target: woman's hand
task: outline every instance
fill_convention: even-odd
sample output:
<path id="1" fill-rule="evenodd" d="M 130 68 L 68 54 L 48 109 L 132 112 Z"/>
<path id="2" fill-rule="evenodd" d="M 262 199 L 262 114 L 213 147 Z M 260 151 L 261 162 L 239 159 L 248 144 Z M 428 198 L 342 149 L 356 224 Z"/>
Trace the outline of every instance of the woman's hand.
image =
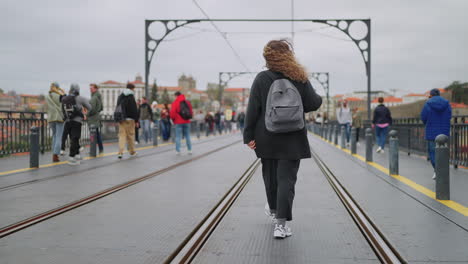
<path id="1" fill-rule="evenodd" d="M 255 140 L 250 141 L 248 144 L 247 144 L 249 148 L 253 149 L 254 151 L 256 148 L 256 144 Z"/>

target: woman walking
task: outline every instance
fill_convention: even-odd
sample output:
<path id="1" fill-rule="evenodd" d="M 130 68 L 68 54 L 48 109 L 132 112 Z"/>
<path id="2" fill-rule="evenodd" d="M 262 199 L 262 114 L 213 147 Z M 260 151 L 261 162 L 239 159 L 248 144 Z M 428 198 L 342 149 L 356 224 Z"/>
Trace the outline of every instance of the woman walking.
<path id="1" fill-rule="evenodd" d="M 245 144 L 256 152 L 257 157 L 261 158 L 263 176 L 268 204 L 265 207 L 265 212 L 275 220 L 275 227 L 273 232 L 274 238 L 284 238 L 292 235 L 290 227 L 286 225 L 286 221 L 292 221 L 292 208 L 295 191 L 295 185 L 301 158 L 310 158 L 311 154 L 306 132 L 304 113 L 317 110 L 322 102 L 321 97 L 316 94 L 308 79 L 306 71 L 296 60 L 290 43 L 285 40 L 271 40 L 264 48 L 263 55 L 266 61 L 267 71 L 260 72 L 256 77 L 252 85 L 247 111 L 243 136 Z M 277 93 L 273 96 L 269 95 L 270 88 L 283 89 L 285 96 L 290 96 L 289 100 L 298 94 L 296 107 L 301 115 L 299 119 L 293 118 L 300 122 L 292 130 L 288 129 L 282 130 L 287 132 L 278 132 L 284 128 L 275 127 L 277 123 L 271 123 L 271 116 L 290 108 L 291 103 L 287 106 L 278 105 L 271 107 L 278 96 L 283 96 L 283 92 Z M 276 85 L 285 84 L 281 87 Z"/>
<path id="2" fill-rule="evenodd" d="M 383 104 L 385 98 L 379 97 L 378 99 L 379 105 L 375 108 L 374 112 L 373 121 L 373 126 L 375 126 L 377 143 L 378 147 L 376 151 L 378 153 L 383 153 L 384 149 L 389 126 L 392 124 L 392 119 L 390 110 Z"/>

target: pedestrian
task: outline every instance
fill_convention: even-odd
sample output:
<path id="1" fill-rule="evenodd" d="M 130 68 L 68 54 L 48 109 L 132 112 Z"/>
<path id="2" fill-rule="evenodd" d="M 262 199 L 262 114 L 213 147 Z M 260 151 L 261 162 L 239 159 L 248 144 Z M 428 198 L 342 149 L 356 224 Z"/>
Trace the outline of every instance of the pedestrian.
<path id="1" fill-rule="evenodd" d="M 161 132 L 163 140 L 163 141 L 167 141 L 170 139 L 171 133 L 171 126 L 170 115 L 169 117 L 170 110 L 167 104 L 165 104 L 163 109 L 161 112 Z"/>
<path id="2" fill-rule="evenodd" d="M 268 203 L 265 207 L 265 212 L 276 221 L 273 233 L 274 238 L 284 238 L 292 235 L 290 227 L 286 225 L 286 221 L 292 221 L 292 208 L 298 171 L 301 159 L 310 158 L 311 154 L 307 136 L 304 113 L 316 110 L 321 106 L 321 97 L 317 95 L 308 79 L 308 75 L 304 68 L 296 61 L 291 44 L 285 40 L 271 40 L 264 48 L 263 55 L 266 61 L 267 71 L 263 71 L 258 74 L 253 82 L 248 103 L 243 136 L 245 144 L 256 152 L 257 157 L 261 158 L 263 175 Z M 285 97 L 278 97 L 278 102 L 273 99 L 268 101 L 270 89 L 281 92 L 274 93 Z M 286 105 L 277 104 L 281 99 L 292 103 Z M 285 110 L 284 115 L 275 113 Z M 288 126 L 277 126 L 278 122 Z M 284 123 L 286 115 L 288 122 Z M 288 124 L 295 124 L 294 128 Z"/>
<path id="3" fill-rule="evenodd" d="M 239 126 L 240 131 L 243 133 L 244 129 L 245 115 L 244 111 L 243 111 L 238 114 L 238 118 L 237 118 Z"/>
<path id="4" fill-rule="evenodd" d="M 153 113 L 151 108 L 148 102 L 146 97 L 142 97 L 140 106 L 139 111 L 139 122 L 143 130 L 143 137 L 146 143 L 150 142 L 152 139 L 151 123 L 153 122 Z"/>
<path id="5" fill-rule="evenodd" d="M 376 139 L 378 147 L 376 151 L 378 153 L 384 153 L 384 149 L 388 132 L 389 127 L 392 123 L 392 119 L 390 110 L 383 104 L 384 100 L 384 97 L 379 97 L 378 100 L 379 104 L 374 110 L 373 120 L 372 123 L 375 128 L 376 134 Z"/>
<path id="6" fill-rule="evenodd" d="M 102 98 L 101 94 L 100 94 L 98 85 L 94 84 L 90 84 L 91 99 L 90 102 L 92 109 L 88 112 L 87 117 L 88 124 L 89 126 L 94 125 L 96 129 L 96 135 L 97 143 L 99 150 L 99 154 L 102 154 L 104 150 L 102 139 L 101 130 L 102 126 L 100 113 L 103 109 L 103 105 Z"/>
<path id="7" fill-rule="evenodd" d="M 206 134 L 207 138 L 210 134 L 214 134 L 215 121 L 212 112 L 207 112 L 206 116 L 205 117 L 206 130 Z"/>
<path id="8" fill-rule="evenodd" d="M 117 100 L 117 105 L 120 105 L 123 113 L 124 113 L 123 120 L 119 122 L 119 146 L 118 159 L 122 159 L 124 149 L 126 144 L 129 152 L 130 156 L 135 156 L 138 154 L 135 150 L 135 133 L 138 126 L 138 118 L 139 118 L 137 105 L 135 100 L 134 93 L 135 85 L 128 83 L 125 90 L 120 94 Z"/>
<path id="9" fill-rule="evenodd" d="M 159 130 L 159 124 L 161 116 L 161 111 L 158 107 L 158 105 L 156 101 L 153 101 L 151 105 L 153 116 L 153 118 L 154 126 L 158 128 Z"/>
<path id="10" fill-rule="evenodd" d="M 57 82 L 55 82 L 50 85 L 50 89 L 48 94 L 46 98 L 47 104 L 47 119 L 49 126 L 52 130 L 52 162 L 60 162 L 59 156 L 61 148 L 61 144 L 62 136 L 64 128 L 64 116 L 62 110 L 61 103 L 61 99 L 65 94 L 64 90 L 62 90 Z"/>
<path id="11" fill-rule="evenodd" d="M 430 91 L 429 100 L 425 104 L 421 112 L 421 119 L 425 125 L 425 139 L 427 140 L 429 156 L 432 165 L 435 170 L 435 139 L 438 135 L 442 134 L 448 136 L 450 135 L 450 122 L 452 115 L 452 110 L 450 104 L 448 100 L 440 96 L 440 91 L 437 89 L 433 89 Z M 437 178 L 436 177 L 435 171 L 432 178 L 433 179 Z"/>
<path id="12" fill-rule="evenodd" d="M 216 131 L 220 134 L 222 134 L 221 116 L 221 115 L 220 111 L 217 111 L 214 116 L 214 120 L 216 128 Z"/>
<path id="13" fill-rule="evenodd" d="M 350 130 L 352 123 L 352 114 L 350 108 L 349 109 L 347 100 L 345 100 L 341 103 L 339 103 L 338 108 L 336 111 L 336 114 L 337 120 L 340 126 L 340 130 L 342 126 L 343 127 L 345 128 L 346 140 L 346 145 L 349 145 L 350 135 Z"/>
<path id="14" fill-rule="evenodd" d="M 188 152 L 188 154 L 192 154 L 192 148 L 190 134 L 190 120 L 193 116 L 193 112 L 192 107 L 190 101 L 186 100 L 185 96 L 179 92 L 174 92 L 175 99 L 171 106 L 170 114 L 170 118 L 171 118 L 175 126 L 176 155 L 181 155 L 180 148 L 182 136 L 185 138 Z"/>
<path id="15" fill-rule="evenodd" d="M 140 125 L 137 121 L 135 128 L 134 127 L 135 131 L 135 145 L 138 145 L 140 142 L 139 137 L 139 133 Z M 136 103 L 137 105 L 137 112 L 139 118 L 140 115 L 140 109 L 141 99 L 138 99 Z"/>
<path id="16" fill-rule="evenodd" d="M 70 144 L 69 159 L 68 164 L 73 165 L 79 165 L 81 160 L 80 147 L 79 141 L 81 137 L 81 131 L 82 123 L 86 113 L 92 110 L 92 106 L 90 104 L 88 99 L 80 96 L 80 88 L 78 84 L 71 84 L 69 94 L 61 99 L 62 104 L 62 108 L 66 122 L 64 128 L 64 133 L 70 135 Z"/>
<path id="17" fill-rule="evenodd" d="M 199 136 L 204 129 L 204 127 L 205 115 L 204 115 L 202 110 L 198 110 L 200 111 L 194 116 L 194 120 L 196 121 L 196 125 L 198 130 L 197 136 L 198 134 Z"/>
<path id="18" fill-rule="evenodd" d="M 355 108 L 353 112 L 352 121 L 352 127 L 354 127 L 356 131 L 356 142 L 359 146 L 359 137 L 360 131 L 362 127 L 362 118 L 360 114 L 359 113 L 359 109 L 357 108 Z"/>

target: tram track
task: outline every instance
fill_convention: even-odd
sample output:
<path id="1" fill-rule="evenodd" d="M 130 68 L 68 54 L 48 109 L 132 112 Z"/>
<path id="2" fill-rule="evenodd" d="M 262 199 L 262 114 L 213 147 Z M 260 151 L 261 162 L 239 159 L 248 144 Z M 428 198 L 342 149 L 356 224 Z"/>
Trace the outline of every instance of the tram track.
<path id="1" fill-rule="evenodd" d="M 69 211 L 90 203 L 127 188 L 136 184 L 160 175 L 179 167 L 210 155 L 239 143 L 241 141 L 235 141 L 197 156 L 177 163 L 131 180 L 118 184 L 106 189 L 85 197 L 44 212 L 0 228 L 0 238 L 2 238 L 15 233 L 21 230 L 62 214 Z"/>
<path id="2" fill-rule="evenodd" d="M 233 185 L 210 211 L 168 257 L 164 260 L 163 264 L 176 263 L 191 263 L 215 229 L 232 206 L 254 174 L 260 164 L 260 159 L 256 159 Z"/>
<path id="3" fill-rule="evenodd" d="M 38 179 L 31 180 L 17 183 L 4 186 L 0 186 L 0 192 L 9 190 L 33 184 L 66 177 L 71 176 L 85 172 L 107 167 L 120 163 L 127 162 L 136 159 L 146 157 L 163 154 L 174 150 L 170 146 L 172 145 L 162 146 L 165 147 L 169 147 L 168 149 L 156 152 L 147 153 L 145 154 L 141 154 L 136 157 L 128 159 L 121 160 L 117 160 L 113 162 L 109 162 L 104 164 L 98 165 L 72 172 L 67 172 L 62 174 L 50 176 Z M 194 142 L 193 145 L 199 145 L 221 139 L 223 138 L 213 138 L 211 139 L 200 142 Z"/>
<path id="4" fill-rule="evenodd" d="M 376 225 L 342 185 L 333 173 L 313 150 L 311 148 L 312 157 L 343 204 L 376 255 L 382 263 L 407 263 L 394 247 L 390 243 Z"/>

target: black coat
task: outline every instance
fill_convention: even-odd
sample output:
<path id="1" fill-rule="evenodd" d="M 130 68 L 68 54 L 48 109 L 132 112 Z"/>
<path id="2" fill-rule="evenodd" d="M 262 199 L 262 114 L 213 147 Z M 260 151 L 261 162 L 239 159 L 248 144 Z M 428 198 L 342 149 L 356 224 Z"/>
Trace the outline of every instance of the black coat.
<path id="1" fill-rule="evenodd" d="M 256 154 L 258 158 L 289 160 L 296 160 L 311 157 L 310 149 L 307 137 L 307 131 L 305 126 L 303 130 L 286 133 L 272 133 L 266 130 L 265 123 L 265 114 L 267 97 L 270 87 L 274 80 L 264 71 L 257 75 L 252 85 L 247 110 L 245 122 L 245 127 L 243 135 L 245 144 L 247 144 L 252 140 L 256 140 Z M 298 90 L 302 98 L 305 113 L 316 110 L 322 105 L 322 98 L 316 94 L 310 82 L 302 83 L 291 80 Z M 286 78 L 282 73 L 274 73 L 277 77 L 276 79 Z"/>
<path id="2" fill-rule="evenodd" d="M 135 99 L 133 95 L 131 94 L 127 96 L 122 93 L 123 94 L 120 94 L 117 100 L 117 105 L 121 104 L 122 109 L 125 114 L 125 118 L 130 118 L 138 122 L 139 118 L 139 113 Z"/>
<path id="3" fill-rule="evenodd" d="M 392 119 L 390 111 L 387 107 L 382 104 L 379 104 L 374 110 L 373 120 L 372 123 L 375 124 L 385 124 L 387 123 L 391 125 L 392 123 Z"/>

